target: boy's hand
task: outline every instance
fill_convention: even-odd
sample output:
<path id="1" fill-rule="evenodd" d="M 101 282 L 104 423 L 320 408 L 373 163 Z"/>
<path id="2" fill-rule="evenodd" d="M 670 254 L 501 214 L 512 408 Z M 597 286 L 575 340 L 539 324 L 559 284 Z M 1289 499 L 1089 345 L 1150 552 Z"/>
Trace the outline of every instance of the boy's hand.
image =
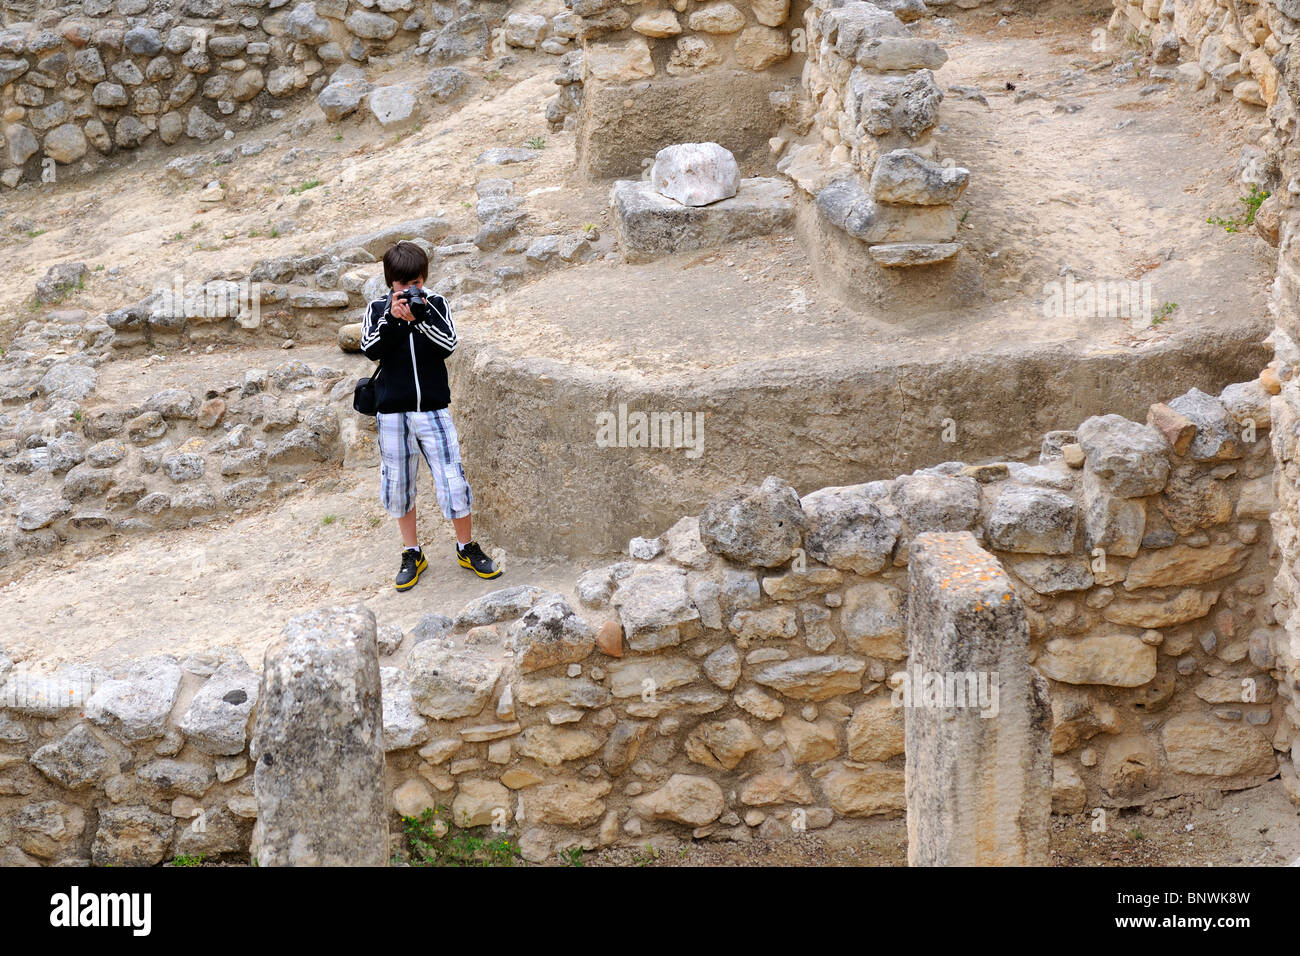
<path id="1" fill-rule="evenodd" d="M 400 298 L 395 294 L 393 298 L 390 310 L 392 315 L 409 322 L 416 321 L 409 307 L 409 303 L 404 299 Z"/>

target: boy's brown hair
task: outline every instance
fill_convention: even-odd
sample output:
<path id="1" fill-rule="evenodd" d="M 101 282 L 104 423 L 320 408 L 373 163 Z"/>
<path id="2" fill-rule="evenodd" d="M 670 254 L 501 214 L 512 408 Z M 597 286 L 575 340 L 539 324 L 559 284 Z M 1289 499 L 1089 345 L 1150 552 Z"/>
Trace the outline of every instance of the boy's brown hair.
<path id="1" fill-rule="evenodd" d="M 391 247 L 385 254 L 383 259 L 385 282 L 391 288 L 394 282 L 409 283 L 422 278 L 427 278 L 428 270 L 428 256 L 418 245 L 408 241 L 400 241 Z"/>

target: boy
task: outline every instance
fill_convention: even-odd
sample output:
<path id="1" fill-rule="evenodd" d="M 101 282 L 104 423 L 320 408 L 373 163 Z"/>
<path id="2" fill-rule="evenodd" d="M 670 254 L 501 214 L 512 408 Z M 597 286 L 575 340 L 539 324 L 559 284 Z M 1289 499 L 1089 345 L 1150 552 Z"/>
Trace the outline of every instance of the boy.
<path id="1" fill-rule="evenodd" d="M 397 519 L 404 545 L 395 587 L 400 591 L 411 589 L 428 566 L 417 537 L 416 483 L 421 455 L 431 469 L 440 510 L 452 521 L 458 539 L 457 562 L 487 580 L 503 573 L 471 537 L 472 494 L 462 468 L 457 434 L 449 412 L 450 394 L 444 361 L 456 348 L 457 337 L 446 300 L 421 288 L 428 274 L 428 257 L 418 245 L 402 240 L 389 249 L 383 257 L 385 281 L 391 292 L 367 305 L 360 344 L 366 357 L 382 362 L 374 378 L 377 410 L 378 442 L 381 458 L 381 500 L 386 511 Z M 419 289 L 422 296 L 409 301 L 400 295 L 408 289 Z"/>

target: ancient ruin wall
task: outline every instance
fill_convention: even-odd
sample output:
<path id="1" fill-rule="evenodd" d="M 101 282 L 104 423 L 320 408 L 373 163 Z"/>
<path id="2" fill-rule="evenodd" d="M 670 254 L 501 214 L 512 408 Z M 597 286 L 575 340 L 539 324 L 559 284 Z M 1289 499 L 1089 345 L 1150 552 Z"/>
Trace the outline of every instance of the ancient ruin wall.
<path id="1" fill-rule="evenodd" d="M 1271 307 L 1277 324 L 1271 338 L 1276 357 L 1262 378 L 1271 390 L 1272 444 L 1277 464 L 1277 508 L 1271 519 L 1278 547 L 1274 617 L 1284 625 L 1272 647 L 1277 688 L 1284 705 L 1278 734 L 1279 750 L 1289 753 L 1300 718 L 1296 695 L 1300 688 L 1300 601 L 1297 574 L 1300 559 L 1300 466 L 1297 462 L 1297 424 L 1300 420 L 1300 383 L 1295 374 L 1300 357 L 1300 290 L 1297 253 L 1300 219 L 1295 200 L 1300 193 L 1300 156 L 1296 149 L 1296 104 L 1300 99 L 1300 45 L 1300 7 L 1285 0 L 1243 5 L 1205 0 L 1118 3 L 1110 25 L 1113 33 L 1151 44 L 1156 78 L 1174 79 L 1184 94 L 1235 102 L 1258 113 L 1254 142 L 1245 148 L 1236 168 L 1245 193 L 1250 186 L 1270 192 L 1256 216 L 1255 231 L 1279 247 Z M 1300 800 L 1300 783 L 1293 757 L 1282 757 L 1282 779 L 1293 799 Z"/>
<path id="2" fill-rule="evenodd" d="M 1219 399 L 1193 392 L 1152 411 L 1150 428 L 1107 418 L 1045 439 L 1043 465 L 946 466 L 887 482 L 794 497 L 779 480 L 716 505 L 654 542 L 634 542 L 632 561 L 585 576 L 573 601 L 524 590 L 474 604 L 451 621 L 430 617 L 400 642 L 392 628 L 378 630 L 381 645 L 397 654 L 385 675 L 390 784 L 395 809 L 411 813 L 432 800 L 451 803 L 472 822 L 491 822 L 498 809 L 522 824 L 525 852 L 539 860 L 567 842 L 637 842 L 656 831 L 742 839 L 756 827 L 768 836 L 900 809 L 899 715 L 885 694 L 907 648 L 899 645 L 907 541 L 921 530 L 975 529 L 1011 570 L 1028 610 L 1035 665 L 1052 680 L 1057 810 L 1123 805 L 1172 794 L 1250 786 L 1272 776 L 1294 733 L 1296 519 L 1297 302 L 1293 280 L 1288 108 L 1274 112 L 1275 191 L 1281 258 L 1276 291 L 1278 360 L 1259 382 L 1231 387 Z M 247 666 L 218 652 L 183 662 L 157 658 L 104 671 L 72 667 L 54 687 L 33 685 L 7 660 L 0 736 L 0 841 L 6 861 L 156 862 L 175 852 L 245 853 L 254 806 L 246 748 L 259 678 Z M 42 385 L 57 400 L 80 389 L 84 373 L 65 370 Z M 449 632 L 478 655 L 448 655 Z M 1267 434 L 1278 463 L 1275 506 Z M 1269 514 L 1281 557 L 1270 564 Z M 1297 791 L 1290 761 L 1282 758 L 1283 781 Z M 448 661 L 470 668 L 445 682 Z M 104 328 L 76 329 L 94 341 Z"/>
<path id="3" fill-rule="evenodd" d="M 579 172 L 594 179 L 642 174 L 644 161 L 669 144 L 694 141 L 715 141 L 742 157 L 762 157 L 781 120 L 767 96 L 788 81 L 798 62 L 792 60 L 791 0 L 698 3 L 676 0 L 663 7 L 626 6 L 615 0 L 564 0 L 580 21 L 582 91 L 570 90 L 566 110 L 581 106 L 576 118 L 576 141 Z"/>
<path id="4" fill-rule="evenodd" d="M 1149 426 L 1107 415 L 1044 437 L 1040 464 L 945 465 L 889 480 L 798 495 L 779 477 L 723 496 L 656 539 L 630 541 L 628 559 L 581 575 L 571 596 L 518 585 L 475 600 L 452 618 L 430 613 L 410 633 L 379 625 L 388 782 L 394 814 L 445 803 L 458 823 L 509 825 L 529 859 L 542 860 L 566 845 L 640 844 L 657 835 L 741 840 L 837 825 L 904 810 L 902 672 L 924 706 L 925 676 L 906 671 L 907 562 L 911 540 L 924 531 L 971 530 L 1005 565 L 1026 608 L 1032 663 L 1051 682 L 1055 810 L 1068 813 L 1260 784 L 1274 775 L 1291 726 L 1270 674 L 1280 629 L 1269 593 L 1273 483 L 1264 386 L 1255 382 L 1230 387 L 1218 398 L 1195 391 L 1151 409 Z M 151 863 L 178 853 L 245 854 L 256 809 L 247 750 L 260 679 L 236 654 L 218 649 L 180 661 L 162 656 L 108 668 L 68 666 L 46 685 L 1 656 L 0 840 L 7 861 Z M 997 708 L 986 681 L 981 708 Z"/>
<path id="5" fill-rule="evenodd" d="M 509 15 L 509 3 L 412 0 L 308 0 L 290 6 L 286 0 L 189 0 L 175 4 L 152 4 L 145 0 L 80 0 L 53 8 L 28 0 L 6 0 L 0 10 L 0 183 L 8 187 L 89 173 L 140 147 L 208 143 L 286 116 L 286 107 L 314 94 L 325 116 L 335 121 L 358 109 L 371 87 L 358 67 L 388 57 L 425 58 L 435 68 L 427 90 L 393 90 L 386 103 L 372 102 L 374 115 L 403 114 L 398 102 L 421 91 L 440 101 L 456 93 L 466 81 L 442 65 L 518 46 L 562 55 L 576 36 L 575 16 Z"/>
<path id="6" fill-rule="evenodd" d="M 933 75 L 948 59 L 940 44 L 911 36 L 906 24 L 929 12 L 919 0 L 875 3 L 817 0 L 801 8 L 782 0 L 735 4 L 723 1 L 688 7 L 687 0 L 633 14 L 612 0 L 573 0 L 568 4 L 582 19 L 583 51 L 556 80 L 562 91 L 547 108 L 552 123 L 576 126 L 579 172 L 593 178 L 641 173 L 660 148 L 687 141 L 715 141 L 750 160 L 772 162 L 815 204 L 817 224 L 838 234 L 825 240 L 816 228 L 810 229 L 810 257 L 830 279 L 854 290 L 854 303 L 874 301 L 871 288 L 892 282 L 878 271 L 944 263 L 957 255 L 955 202 L 967 185 L 970 172 L 938 154 L 929 133 L 937 124 L 943 92 Z M 859 260 L 877 267 L 863 277 Z"/>

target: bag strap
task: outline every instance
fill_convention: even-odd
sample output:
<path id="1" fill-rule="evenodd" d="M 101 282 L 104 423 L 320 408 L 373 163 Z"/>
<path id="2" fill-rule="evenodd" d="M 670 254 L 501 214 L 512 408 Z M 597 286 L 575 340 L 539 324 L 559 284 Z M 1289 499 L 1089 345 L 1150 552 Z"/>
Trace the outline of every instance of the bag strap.
<path id="1" fill-rule="evenodd" d="M 382 369 L 382 360 L 377 362 L 375 370 L 371 377 L 372 381 L 376 380 Z M 391 296 L 391 289 L 390 294 Z"/>

